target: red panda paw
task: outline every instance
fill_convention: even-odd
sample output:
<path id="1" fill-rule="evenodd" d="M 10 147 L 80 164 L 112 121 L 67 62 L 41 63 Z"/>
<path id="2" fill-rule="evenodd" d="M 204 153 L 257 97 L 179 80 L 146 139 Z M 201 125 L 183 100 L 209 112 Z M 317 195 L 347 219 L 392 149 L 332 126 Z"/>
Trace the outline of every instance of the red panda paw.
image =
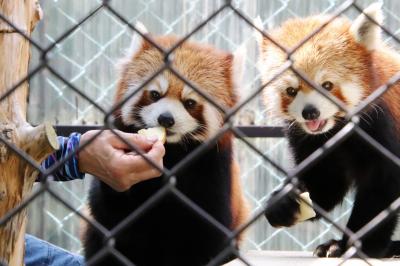
<path id="1" fill-rule="evenodd" d="M 298 196 L 294 195 L 286 195 L 274 202 L 274 196 L 278 194 L 281 191 L 274 191 L 272 195 L 268 203 L 267 202 L 267 207 L 265 212 L 265 216 L 270 224 L 274 227 L 278 228 L 283 226 L 288 227 L 293 226 L 297 222 L 300 215 L 300 206 Z"/>
<path id="2" fill-rule="evenodd" d="M 315 256 L 320 257 L 325 257 L 332 258 L 339 257 L 343 254 L 342 242 L 342 241 L 332 239 L 327 242 L 318 246 L 315 250 L 314 253 Z"/>

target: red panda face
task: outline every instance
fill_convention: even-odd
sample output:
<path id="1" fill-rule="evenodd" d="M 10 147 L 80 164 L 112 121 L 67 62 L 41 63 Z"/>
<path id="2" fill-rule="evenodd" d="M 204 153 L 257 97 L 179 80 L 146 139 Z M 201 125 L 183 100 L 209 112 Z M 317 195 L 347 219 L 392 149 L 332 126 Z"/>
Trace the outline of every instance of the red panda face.
<path id="1" fill-rule="evenodd" d="M 339 109 L 340 108 L 318 92 L 291 71 L 288 71 L 265 89 L 264 98 L 267 104 L 276 103 L 273 107 L 277 110 L 270 110 L 281 117 L 289 121 L 298 123 L 304 130 L 307 134 L 319 134 L 327 132 L 333 128 L 337 123 L 341 123 L 342 119 L 346 114 Z M 300 68 L 296 68 L 307 74 L 316 83 L 343 102 L 347 108 L 351 109 L 359 103 L 363 97 L 363 87 L 357 84 L 337 76 L 338 72 L 329 72 L 323 68 L 319 68 L 311 75 Z M 350 80 L 357 80 L 357 77 L 351 77 Z"/>
<path id="2" fill-rule="evenodd" d="M 371 53 L 379 43 L 379 33 L 376 29 L 376 25 L 365 20 L 363 15 L 352 24 L 345 18 L 337 18 L 331 22 L 321 31 L 296 50 L 292 56 L 293 67 L 303 73 L 311 80 L 333 95 L 339 100 L 350 110 L 359 104 L 372 90 L 372 85 L 370 72 L 371 60 Z M 321 134 L 329 131 L 336 126 L 343 125 L 344 112 L 337 106 L 303 80 L 291 70 L 288 70 L 267 86 L 264 92 L 265 103 L 273 115 L 299 125 L 307 134 Z M 270 32 L 273 39 L 288 49 L 293 48 L 330 18 L 326 16 L 317 16 L 308 18 L 288 20 L 281 27 Z M 278 73 L 279 69 L 287 59 L 287 55 L 279 48 L 266 39 L 260 37 L 259 41 L 261 56 L 258 64 L 262 75 L 263 82 L 267 83 Z M 366 10 L 369 15 L 377 15 Z M 379 21 L 378 16 L 374 17 Z"/>
<path id="3" fill-rule="evenodd" d="M 121 118 L 123 123 L 128 126 L 132 125 L 139 128 L 144 128 L 161 126 L 167 129 L 167 142 L 172 143 L 183 142 L 190 139 L 203 141 L 214 136 L 223 123 L 223 114 L 214 106 L 169 70 L 165 70 L 126 102 L 121 109 Z M 234 106 L 237 96 L 234 89 L 237 84 L 233 77 L 234 67 L 234 56 L 230 54 L 211 47 L 187 42 L 174 51 L 172 66 L 184 77 L 207 94 L 220 105 L 228 109 Z M 131 56 L 125 59 L 121 66 L 122 74 L 117 93 L 117 102 L 138 89 L 140 85 L 163 65 L 163 54 L 144 40 L 140 40 L 140 45 L 135 44 L 136 50 L 131 52 Z M 171 36 L 164 37 L 151 37 L 157 44 L 165 48 L 171 47 L 178 39 Z"/>
<path id="4" fill-rule="evenodd" d="M 183 138 L 190 138 L 202 141 L 213 135 L 221 127 L 222 121 L 222 115 L 218 110 L 199 95 L 191 88 L 184 84 L 174 84 L 172 74 L 165 73 L 156 78 L 147 86 L 143 90 L 137 97 L 133 98 L 122 109 L 122 121 L 127 125 L 133 125 L 139 128 L 147 128 L 160 126 L 166 128 L 167 132 L 167 142 L 174 143 L 182 141 Z"/>

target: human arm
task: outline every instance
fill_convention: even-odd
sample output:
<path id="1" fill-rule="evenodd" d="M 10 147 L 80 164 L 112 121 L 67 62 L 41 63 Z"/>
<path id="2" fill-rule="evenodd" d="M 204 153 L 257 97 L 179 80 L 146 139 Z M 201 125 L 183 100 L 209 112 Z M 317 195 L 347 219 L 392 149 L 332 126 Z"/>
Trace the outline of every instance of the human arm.
<path id="1" fill-rule="evenodd" d="M 59 137 L 60 149 L 52 155 L 47 158 L 42 164 L 43 168 L 48 169 L 64 158 L 69 157 L 65 164 L 56 170 L 48 180 L 65 181 L 84 178 L 84 173 L 92 174 L 118 191 L 123 191 L 128 189 L 133 185 L 141 181 L 156 177 L 161 175 L 160 171 L 147 162 L 142 156 L 134 152 L 129 152 L 130 147 L 109 130 L 105 130 L 85 146 L 85 144 L 99 133 L 98 129 L 86 132 L 82 135 L 74 133 L 68 137 Z M 117 131 L 119 135 L 128 142 L 132 143 L 142 150 L 148 159 L 152 160 L 161 170 L 163 166 L 163 158 L 165 151 L 163 144 L 159 141 L 146 138 L 137 134 L 134 134 Z"/>

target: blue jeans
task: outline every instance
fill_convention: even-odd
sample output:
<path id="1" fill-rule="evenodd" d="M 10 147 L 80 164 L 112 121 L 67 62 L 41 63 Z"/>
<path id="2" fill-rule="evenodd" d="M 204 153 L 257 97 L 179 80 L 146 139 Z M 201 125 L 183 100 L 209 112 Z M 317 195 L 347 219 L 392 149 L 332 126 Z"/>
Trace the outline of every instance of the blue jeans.
<path id="1" fill-rule="evenodd" d="M 26 266 L 84 266 L 84 259 L 82 256 L 76 255 L 44 241 L 34 237 L 30 235 L 25 235 L 25 247 L 26 251 L 25 256 L 25 262 Z"/>

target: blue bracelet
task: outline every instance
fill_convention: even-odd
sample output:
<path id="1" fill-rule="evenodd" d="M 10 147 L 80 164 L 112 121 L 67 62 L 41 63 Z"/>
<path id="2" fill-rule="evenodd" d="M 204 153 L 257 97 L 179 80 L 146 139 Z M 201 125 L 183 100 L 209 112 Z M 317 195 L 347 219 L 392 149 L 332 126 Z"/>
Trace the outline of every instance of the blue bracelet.
<path id="1" fill-rule="evenodd" d="M 72 153 L 74 153 L 57 171 L 47 178 L 47 180 L 62 181 L 66 181 L 78 179 L 83 179 L 85 175 L 79 171 L 78 159 L 78 155 L 77 150 L 78 150 L 81 136 L 81 134 L 77 133 L 72 133 L 69 137 L 65 137 L 59 136 L 58 139 L 60 145 L 60 149 L 50 156 L 42 163 L 42 167 L 46 170 L 58 162 Z"/>

